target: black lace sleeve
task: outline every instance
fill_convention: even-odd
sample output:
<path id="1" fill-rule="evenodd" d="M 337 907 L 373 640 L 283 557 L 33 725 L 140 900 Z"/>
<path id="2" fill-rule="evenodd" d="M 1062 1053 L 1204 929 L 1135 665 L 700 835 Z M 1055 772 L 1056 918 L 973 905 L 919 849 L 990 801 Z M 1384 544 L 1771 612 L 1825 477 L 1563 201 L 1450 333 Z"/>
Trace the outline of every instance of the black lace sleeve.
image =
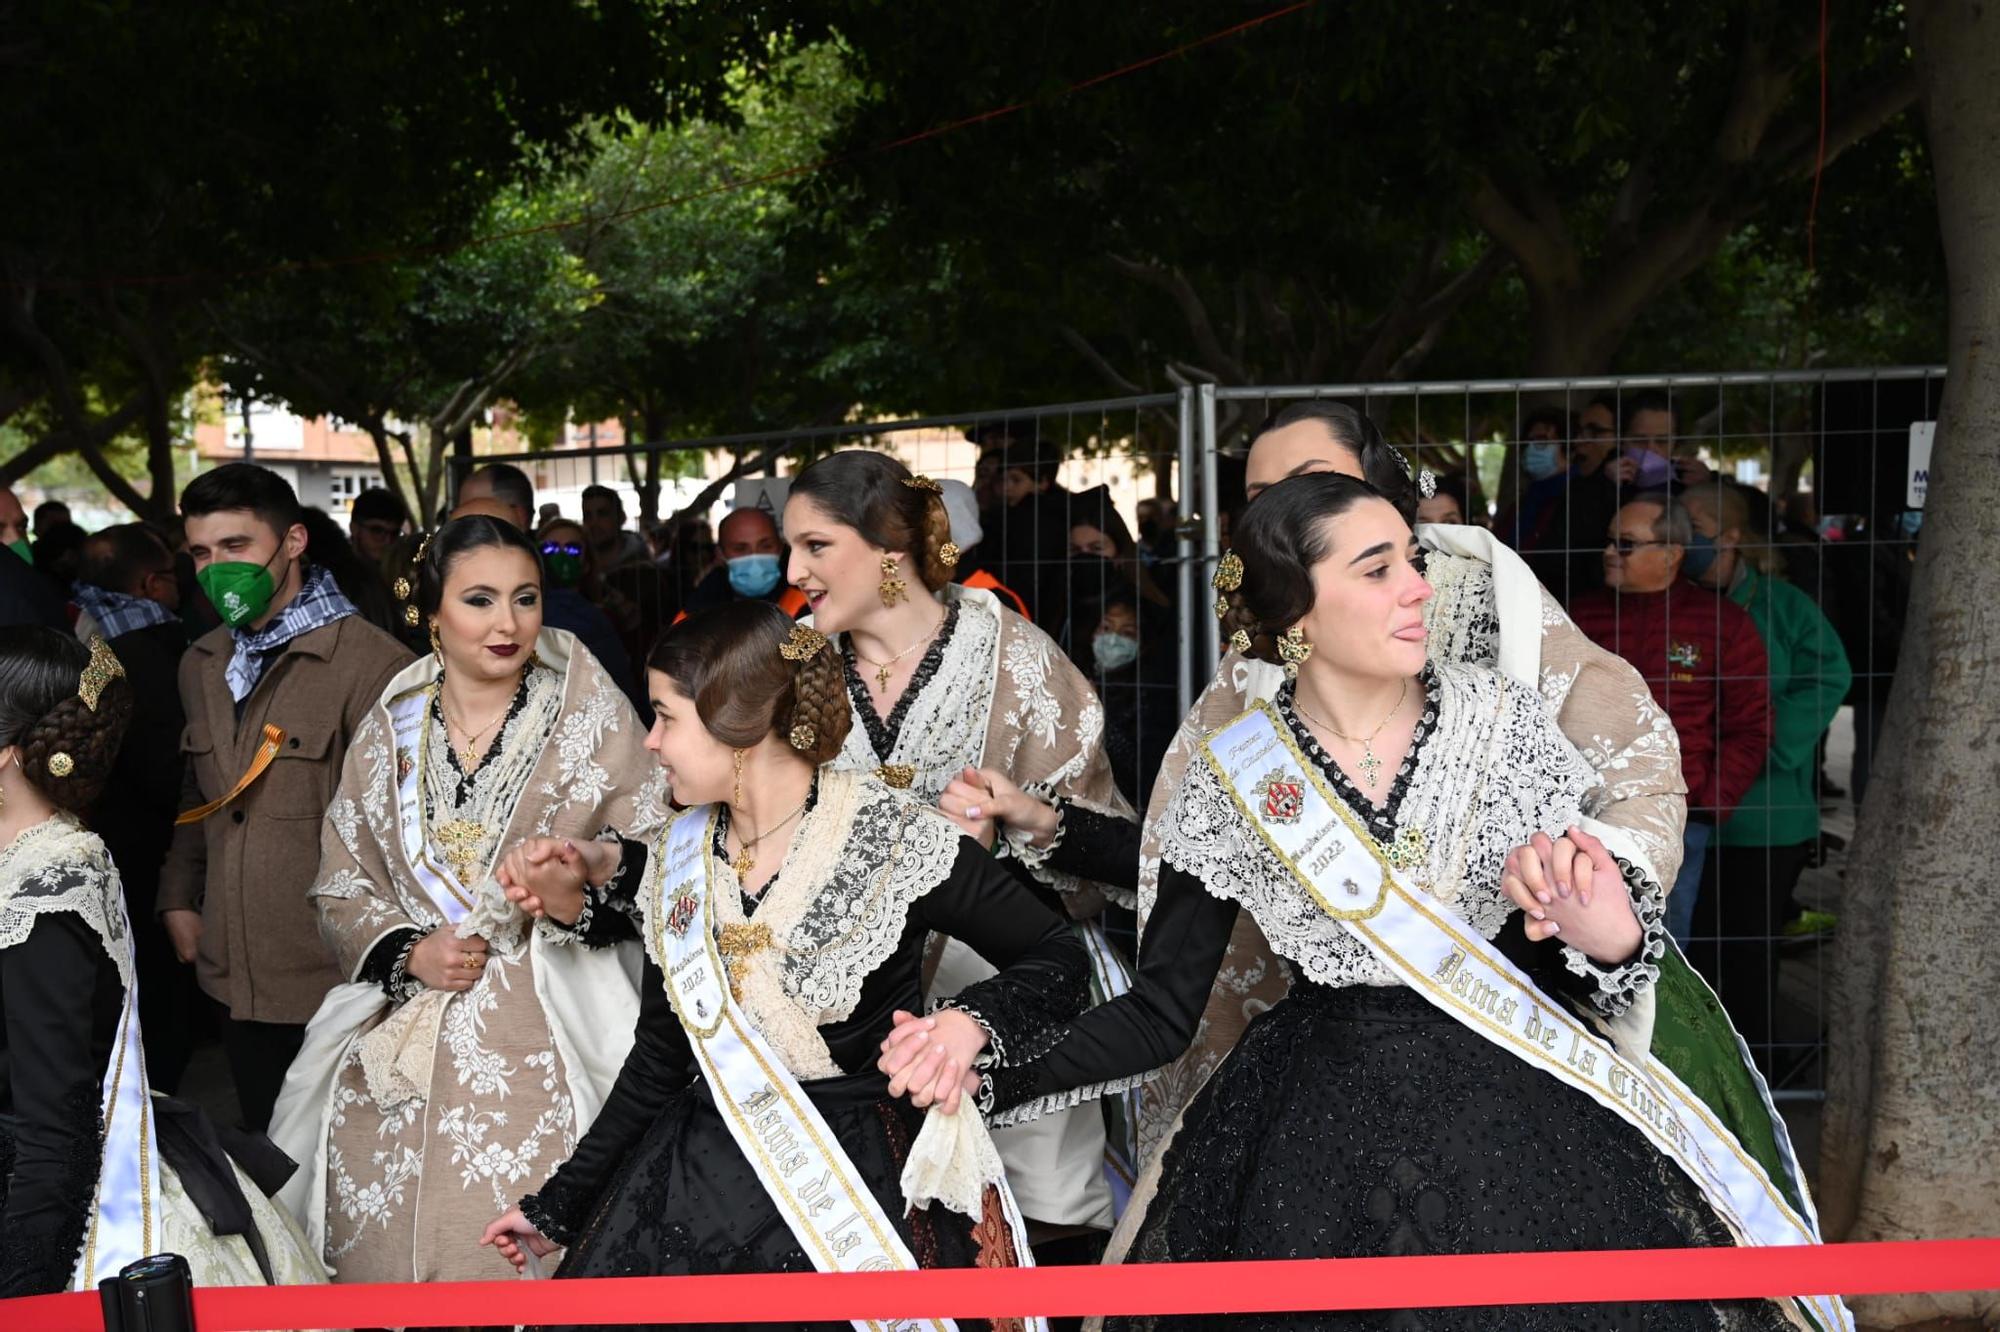
<path id="1" fill-rule="evenodd" d="M 1064 1025 L 1081 1012 L 1088 996 L 1088 959 L 1081 942 L 1060 915 L 1022 886 L 1006 868 L 968 838 L 962 838 L 950 878 L 919 900 L 917 912 L 927 928 L 958 939 L 1000 970 L 998 974 L 932 1006 L 958 1009 L 979 1021 L 989 1035 L 989 1046 L 980 1059 L 982 1066 L 1012 1065 L 1034 1058 L 1058 1036 Z"/>
<path id="2" fill-rule="evenodd" d="M 647 845 L 620 836 L 621 859 L 611 878 L 602 887 L 585 884 L 583 908 L 576 921 L 567 924 L 545 916 L 536 926 L 550 942 L 602 949 L 639 937 L 639 911 L 636 898 L 647 860 Z"/>
<path id="3" fill-rule="evenodd" d="M 356 976 L 358 981 L 379 986 L 393 1003 L 403 1003 L 422 991 L 423 983 L 408 974 L 407 967 L 411 951 L 425 936 L 427 931 L 414 928 L 393 930 L 376 943 L 364 960 Z"/>
<path id="4" fill-rule="evenodd" d="M 634 1045 L 600 1113 L 570 1159 L 536 1192 L 519 1201 L 525 1215 L 546 1238 L 565 1246 L 575 1241 L 619 1168 L 674 1095 L 686 1089 L 694 1077 L 693 1051 L 667 996 L 663 974 L 649 957 L 641 979 L 641 1008 Z"/>
<path id="5" fill-rule="evenodd" d="M 11 1147 L 4 1204 L 0 1209 L 0 1297 L 55 1293 L 66 1289 L 79 1257 L 92 1204 L 101 1151 L 99 1103 L 103 1070 L 92 1052 L 93 1005 L 85 999 L 104 953 L 89 924 L 68 911 L 42 914 L 25 941 L 0 951 L 0 1007 L 4 1007 L 12 1102 L 11 1131 L 0 1127 L 0 1143 Z"/>
<path id="6" fill-rule="evenodd" d="M 1055 803 L 1061 822 L 1046 864 L 1056 871 L 1096 883 L 1136 892 L 1141 828 L 1136 821 L 1102 813 L 1058 797 Z"/>
<path id="7" fill-rule="evenodd" d="M 1162 868 L 1158 900 L 1143 936 L 1134 985 L 1129 992 L 1081 1015 L 1026 1067 L 992 1069 L 981 1092 L 982 1108 L 991 1108 L 996 1124 L 1019 1122 L 1093 1098 L 1125 1090 L 1182 1053 L 1190 1043 L 1223 958 L 1238 911 L 1237 904 L 1212 897 L 1196 878 L 1168 864 Z"/>
<path id="8" fill-rule="evenodd" d="M 1602 966 L 1558 937 L 1530 942 L 1525 935 L 1525 914 L 1514 911 L 1493 941 L 1496 948 L 1522 968 L 1547 993 L 1585 1005 L 1603 1017 L 1617 1017 L 1627 1010 L 1640 992 L 1658 980 L 1658 960 L 1665 950 L 1664 894 L 1642 869 L 1622 859 L 1618 860 L 1642 930 L 1641 942 L 1631 957 L 1614 966 Z"/>

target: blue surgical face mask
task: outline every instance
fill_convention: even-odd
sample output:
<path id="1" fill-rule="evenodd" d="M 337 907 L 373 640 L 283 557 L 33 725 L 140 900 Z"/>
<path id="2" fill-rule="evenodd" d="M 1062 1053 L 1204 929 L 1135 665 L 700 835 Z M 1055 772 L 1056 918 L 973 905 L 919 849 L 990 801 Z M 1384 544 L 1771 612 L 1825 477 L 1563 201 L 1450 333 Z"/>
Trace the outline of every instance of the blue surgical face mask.
<path id="1" fill-rule="evenodd" d="M 1561 446 L 1553 441 L 1539 440 L 1526 443 L 1521 452 L 1523 466 L 1531 478 L 1539 480 L 1553 475 L 1561 469 Z"/>
<path id="2" fill-rule="evenodd" d="M 1692 532 L 1684 550 L 1681 572 L 1684 577 L 1698 581 L 1712 568 L 1720 553 L 1714 539 L 1697 532 Z"/>
<path id="3" fill-rule="evenodd" d="M 778 585 L 781 577 L 780 558 L 774 554 L 752 554 L 732 558 L 727 561 L 728 580 L 733 591 L 742 597 L 759 598 L 766 596 Z"/>
<path id="4" fill-rule="evenodd" d="M 1110 632 L 1098 632 L 1093 639 L 1093 654 L 1100 671 L 1107 673 L 1116 672 L 1132 664 L 1139 654 L 1140 644 L 1136 638 L 1127 635 Z"/>

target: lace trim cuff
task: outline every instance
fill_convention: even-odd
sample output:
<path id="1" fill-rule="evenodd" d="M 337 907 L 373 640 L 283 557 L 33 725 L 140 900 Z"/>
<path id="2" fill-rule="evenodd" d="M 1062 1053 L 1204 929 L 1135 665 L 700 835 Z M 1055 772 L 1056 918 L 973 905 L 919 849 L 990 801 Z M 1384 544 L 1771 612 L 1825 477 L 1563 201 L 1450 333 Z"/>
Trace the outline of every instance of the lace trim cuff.
<path id="1" fill-rule="evenodd" d="M 575 922 L 565 923 L 546 915 L 534 922 L 536 931 L 547 943 L 559 946 L 588 945 L 595 925 L 595 908 L 600 897 L 599 890 L 586 888 L 584 902 Z"/>
<path id="2" fill-rule="evenodd" d="M 408 973 L 408 963 L 414 949 L 430 932 L 407 927 L 390 933 L 377 943 L 362 966 L 360 979 L 371 981 L 379 986 L 393 1004 L 401 1005 L 420 994 L 425 988 L 423 982 Z"/>
<path id="3" fill-rule="evenodd" d="M 1002 826 L 1002 837 L 1011 855 L 1031 871 L 1040 869 L 1049 863 L 1063 843 L 1069 822 L 1066 816 L 1065 803 L 1059 798 L 1053 797 L 1048 787 L 1032 786 L 1024 789 L 1024 793 L 1053 807 L 1058 815 L 1057 829 L 1047 846 L 1038 846 L 1033 843 L 1032 834 L 1012 826 Z"/>
<path id="4" fill-rule="evenodd" d="M 560 1246 L 567 1248 L 576 1238 L 575 1233 L 571 1228 L 560 1223 L 548 1209 L 539 1194 L 532 1193 L 520 1198 L 519 1204 L 524 1216 L 543 1237 Z"/>
<path id="5" fill-rule="evenodd" d="M 1144 1085 L 1158 1077 L 1165 1069 L 1153 1069 L 1139 1074 L 1040 1096 L 1033 1095 L 1033 1072 L 1025 1069 L 1001 1069 L 983 1074 L 978 1103 L 990 1127 L 999 1128 L 1016 1126 L 1050 1114 L 1062 1112 L 1087 1102 L 1121 1094 Z M 1004 1107 L 996 1112 L 991 1108 L 996 1103 Z"/>
<path id="6" fill-rule="evenodd" d="M 988 1046 L 974 1062 L 976 1070 L 1025 1066 L 1048 1052 L 1067 1034 L 1066 1018 L 1073 1017 L 1083 1007 L 1083 994 L 1079 992 L 1071 1006 L 1051 1002 L 1051 996 L 1030 992 L 1027 987 L 998 976 L 969 987 L 957 995 L 932 1001 L 930 1013 L 952 1008 L 975 1020 L 988 1034 Z M 1064 1022 L 1051 1021 L 1060 1012 Z"/>
<path id="7" fill-rule="evenodd" d="M 1667 931 L 1664 923 L 1665 895 L 1659 883 L 1649 877 L 1644 869 L 1619 857 L 1620 868 L 1642 930 L 1641 942 L 1630 959 L 1615 967 L 1603 967 L 1577 948 L 1564 943 L 1561 949 L 1567 971 L 1595 985 L 1588 997 L 1593 1008 L 1604 1017 L 1615 1018 L 1625 1013 L 1640 992 L 1657 982 L 1660 972 L 1657 960 L 1664 954 Z"/>

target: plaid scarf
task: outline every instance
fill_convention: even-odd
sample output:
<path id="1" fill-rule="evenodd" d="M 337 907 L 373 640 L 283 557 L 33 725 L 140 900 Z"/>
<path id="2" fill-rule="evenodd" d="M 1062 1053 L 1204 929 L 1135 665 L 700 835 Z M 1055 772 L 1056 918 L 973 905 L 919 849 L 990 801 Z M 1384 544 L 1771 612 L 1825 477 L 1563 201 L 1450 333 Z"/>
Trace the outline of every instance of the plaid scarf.
<path id="1" fill-rule="evenodd" d="M 108 641 L 133 631 L 175 621 L 178 617 L 159 601 L 109 590 L 79 581 L 72 587 L 72 600 L 97 625 L 99 634 Z"/>
<path id="2" fill-rule="evenodd" d="M 323 566 L 312 566 L 306 571 L 299 594 L 262 630 L 231 630 L 236 647 L 224 673 L 234 700 L 240 703 L 252 693 L 273 658 L 295 637 L 357 613 L 357 608 L 339 590 L 330 571 Z"/>

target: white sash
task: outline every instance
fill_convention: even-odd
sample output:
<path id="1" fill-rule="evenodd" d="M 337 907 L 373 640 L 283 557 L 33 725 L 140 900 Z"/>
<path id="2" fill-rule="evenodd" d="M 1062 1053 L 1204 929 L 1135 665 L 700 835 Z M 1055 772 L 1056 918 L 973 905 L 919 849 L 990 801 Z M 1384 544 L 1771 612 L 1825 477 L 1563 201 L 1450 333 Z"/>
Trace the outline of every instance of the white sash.
<path id="1" fill-rule="evenodd" d="M 721 1116 L 778 1211 L 818 1271 L 916 1271 L 917 1262 L 813 1103 L 755 1026 L 731 1003 L 716 935 L 710 848 L 715 812 L 696 810 L 673 820 L 655 848 L 655 866 L 645 900 L 654 955 L 666 977 L 668 997 L 685 1030 Z M 957 1332 L 953 1319 L 853 1320 L 864 1332 Z M 1026 1234 L 1009 1208 L 1018 1255 L 1027 1262 Z"/>
<path id="2" fill-rule="evenodd" d="M 71 1288 L 77 1291 L 93 1290 L 103 1277 L 116 1275 L 124 1266 L 155 1253 L 159 1238 L 160 1192 L 159 1159 L 145 1068 L 134 965 L 125 988 L 119 1035 L 108 1061 L 102 1087 L 103 1153 L 92 1215 Z M 122 937 L 128 950 L 133 936 L 127 920 Z M 107 907 L 124 915 L 123 904 L 114 898 Z"/>
<path id="3" fill-rule="evenodd" d="M 1251 826 L 1319 908 L 1350 931 L 1399 979 L 1470 1030 L 1597 1101 L 1624 1119 L 1688 1175 L 1744 1246 L 1820 1243 L 1815 1222 L 1794 1209 L 1760 1166 L 1699 1098 L 1657 1060 L 1631 1061 L 1540 990 L 1499 951 L 1433 898 L 1403 882 L 1266 705 L 1261 705 L 1208 736 L 1200 751 Z M 1823 1329 L 1852 1329 L 1851 1316 L 1837 1296 L 1798 1297 L 1797 1302 Z"/>
<path id="4" fill-rule="evenodd" d="M 397 810 L 402 846 L 416 881 L 448 923 L 455 926 L 472 910 L 477 893 L 463 886 L 451 872 L 431 859 L 423 818 L 423 779 L 426 723 L 431 693 L 428 685 L 395 698 L 386 706 L 392 725 L 395 757 L 398 765 Z"/>

